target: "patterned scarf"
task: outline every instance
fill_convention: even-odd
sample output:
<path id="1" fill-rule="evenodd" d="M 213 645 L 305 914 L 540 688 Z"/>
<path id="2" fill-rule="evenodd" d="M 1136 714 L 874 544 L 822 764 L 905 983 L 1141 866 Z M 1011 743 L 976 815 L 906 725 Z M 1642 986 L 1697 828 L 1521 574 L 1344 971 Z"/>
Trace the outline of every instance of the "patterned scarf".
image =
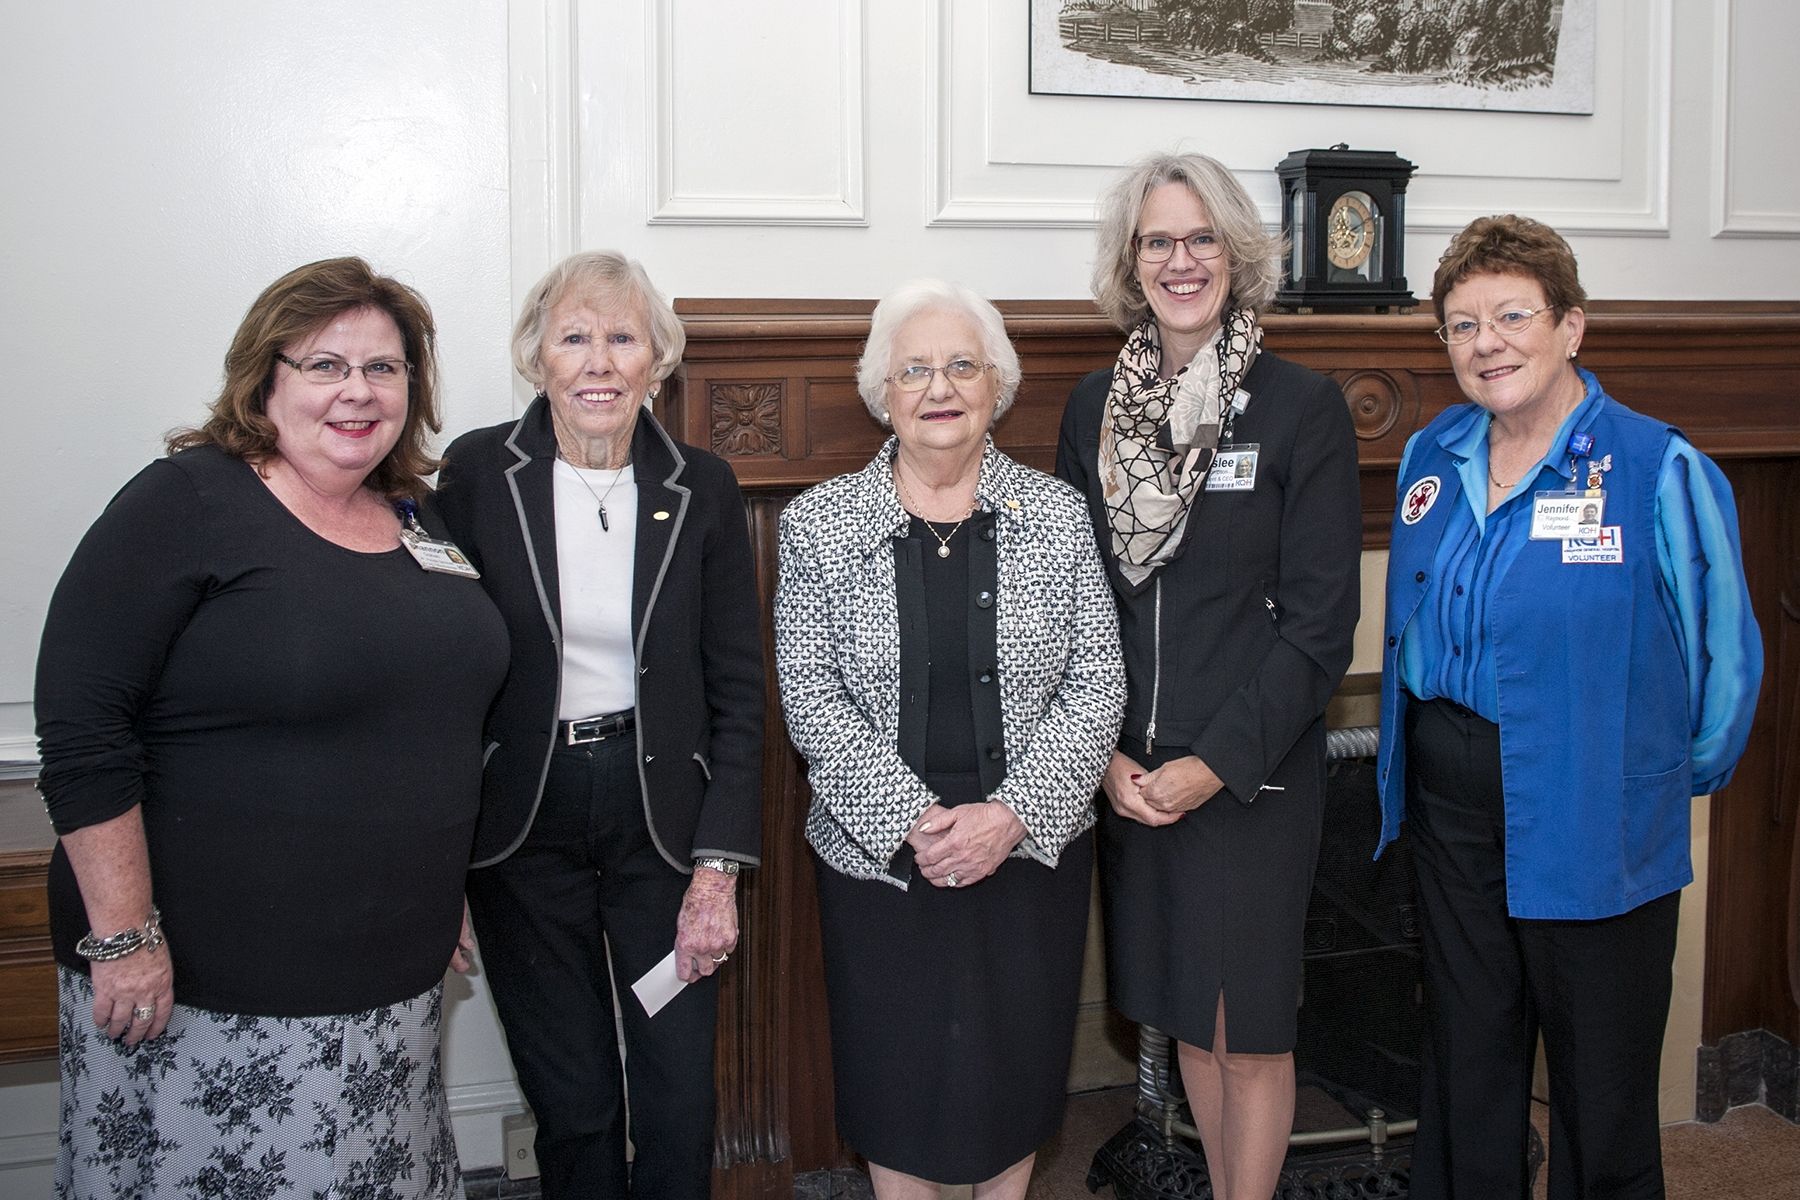
<path id="1" fill-rule="evenodd" d="M 1134 592 L 1144 587 L 1159 568 L 1179 556 L 1191 507 L 1202 490 L 1218 445 L 1223 419 L 1262 346 L 1263 333 L 1251 310 L 1235 307 L 1226 311 L 1220 330 L 1189 364 L 1167 380 L 1159 378 L 1160 336 L 1153 318 L 1148 316 L 1129 334 L 1117 360 L 1102 417 L 1098 466 L 1111 534 L 1111 547 L 1123 576 Z"/>

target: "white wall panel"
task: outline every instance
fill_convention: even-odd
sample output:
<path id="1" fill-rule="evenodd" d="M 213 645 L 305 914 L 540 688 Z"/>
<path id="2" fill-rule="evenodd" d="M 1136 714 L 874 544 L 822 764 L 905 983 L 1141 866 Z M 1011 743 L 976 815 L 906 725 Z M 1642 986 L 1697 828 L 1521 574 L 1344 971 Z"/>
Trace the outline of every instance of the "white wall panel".
<path id="1" fill-rule="evenodd" d="M 819 225 L 863 223 L 863 87 L 862 5 L 860 0 L 802 0 L 777 13 L 762 5 L 721 5 L 711 0 L 649 0 L 655 12 L 653 146 L 656 162 L 651 220 L 661 222 Z"/>
<path id="2" fill-rule="evenodd" d="M 1791 153 L 1794 121 L 1800 114 L 1800 72 L 1794 71 L 1793 5 L 1785 0 L 1715 0 L 1716 19 L 1712 95 L 1714 109 L 1712 195 L 1713 232 L 1722 237 L 1800 237 L 1800 158 Z"/>

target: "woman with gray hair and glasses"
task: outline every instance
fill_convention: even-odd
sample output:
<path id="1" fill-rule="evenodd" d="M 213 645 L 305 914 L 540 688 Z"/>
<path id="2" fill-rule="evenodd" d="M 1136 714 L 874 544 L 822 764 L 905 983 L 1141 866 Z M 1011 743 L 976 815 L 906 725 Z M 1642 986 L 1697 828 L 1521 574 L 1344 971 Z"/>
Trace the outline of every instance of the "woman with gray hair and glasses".
<path id="1" fill-rule="evenodd" d="M 1105 774 L 1099 843 L 1112 1001 L 1123 1014 L 1175 1037 L 1183 1081 L 1219 1200 L 1266 1200 L 1275 1191 L 1293 1121 L 1295 1043 L 1304 921 L 1321 829 L 1325 781 L 1324 708 L 1349 662 L 1358 606 L 1360 512 L 1353 427 L 1341 390 L 1328 379 L 1264 352 L 1257 313 L 1271 301 L 1280 273 L 1281 241 L 1265 232 L 1255 205 L 1224 166 L 1198 154 L 1158 155 L 1137 162 L 1105 195 L 1092 285 L 1101 308 L 1127 335 L 1116 364 L 1079 382 L 1063 416 L 1057 473 L 1085 494 L 1118 605 L 1129 692 L 1123 731 Z"/>
<path id="2" fill-rule="evenodd" d="M 638 263 L 613 252 L 580 252 L 552 268 L 528 295 L 514 330 L 514 365 L 539 394 L 518 420 L 463 435 L 447 451 L 438 494 L 447 521 L 513 633 L 511 672 L 488 717 L 483 798 L 467 892 L 482 955 L 523 1092 L 535 1111 L 543 1196 L 706 1197 L 710 1191 L 714 1108 L 713 1057 L 719 970 L 737 944 L 736 875 L 759 860 L 763 684 L 762 645 L 745 508 L 733 471 L 721 458 L 673 440 L 649 411 L 649 403 L 678 364 L 686 341 L 680 322 Z M 652 1018 L 629 987 L 672 952 L 684 989 Z M 629 1074 L 631 1161 L 627 1166 L 625 1084 Z M 615 1027 L 623 1027 L 627 1067 L 622 1071 Z"/>
<path id="3" fill-rule="evenodd" d="M 813 799 L 805 830 L 817 858 L 839 1134 L 867 1158 L 881 1200 L 938 1195 L 939 1184 L 969 1184 L 982 1200 L 1024 1196 L 1036 1150 L 1060 1125 L 1076 1008 L 1091 875 L 1091 797 L 1116 735 L 1125 686 L 1113 608 L 1081 499 L 1062 484 L 1001 454 L 988 433 L 1019 387 L 1019 363 L 995 307 L 964 287 L 928 279 L 900 286 L 877 306 L 857 378 L 870 413 L 894 432 L 866 469 L 813 487 L 782 513 L 776 657 L 789 732 L 808 764 Z"/>

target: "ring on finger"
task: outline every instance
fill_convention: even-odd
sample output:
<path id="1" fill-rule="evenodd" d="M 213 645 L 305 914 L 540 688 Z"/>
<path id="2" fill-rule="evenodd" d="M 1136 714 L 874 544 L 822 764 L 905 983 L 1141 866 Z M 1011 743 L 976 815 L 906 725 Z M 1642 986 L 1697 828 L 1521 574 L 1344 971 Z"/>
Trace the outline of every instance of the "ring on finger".
<path id="1" fill-rule="evenodd" d="M 712 957 L 713 964 L 723 964 L 729 957 L 729 952 L 723 952 Z"/>
<path id="2" fill-rule="evenodd" d="M 949 887 L 954 888 L 959 887 L 959 879 L 956 871 L 950 871 L 946 877 L 946 881 Z"/>
<path id="3" fill-rule="evenodd" d="M 137 1022 L 148 1023 L 155 1017 L 156 1009 L 154 1005 L 138 1006 L 133 1009 L 133 1017 Z"/>

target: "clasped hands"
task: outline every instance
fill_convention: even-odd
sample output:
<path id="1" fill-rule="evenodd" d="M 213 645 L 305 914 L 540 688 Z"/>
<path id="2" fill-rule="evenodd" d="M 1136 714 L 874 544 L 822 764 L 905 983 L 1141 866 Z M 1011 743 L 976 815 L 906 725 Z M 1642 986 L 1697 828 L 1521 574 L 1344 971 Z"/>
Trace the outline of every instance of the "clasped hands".
<path id="1" fill-rule="evenodd" d="M 1151 772 L 1125 754 L 1115 751 L 1102 779 L 1102 787 L 1115 813 L 1122 817 L 1152 827 L 1169 825 L 1206 802 L 1222 789 L 1223 782 L 1199 757 L 1190 755 L 1173 760 Z"/>
<path id="2" fill-rule="evenodd" d="M 1006 804 L 989 801 L 949 807 L 933 803 L 923 812 L 904 841 L 914 849 L 914 863 L 920 874 L 936 887 L 965 887 L 991 875 L 1026 835 L 1026 827 Z"/>

